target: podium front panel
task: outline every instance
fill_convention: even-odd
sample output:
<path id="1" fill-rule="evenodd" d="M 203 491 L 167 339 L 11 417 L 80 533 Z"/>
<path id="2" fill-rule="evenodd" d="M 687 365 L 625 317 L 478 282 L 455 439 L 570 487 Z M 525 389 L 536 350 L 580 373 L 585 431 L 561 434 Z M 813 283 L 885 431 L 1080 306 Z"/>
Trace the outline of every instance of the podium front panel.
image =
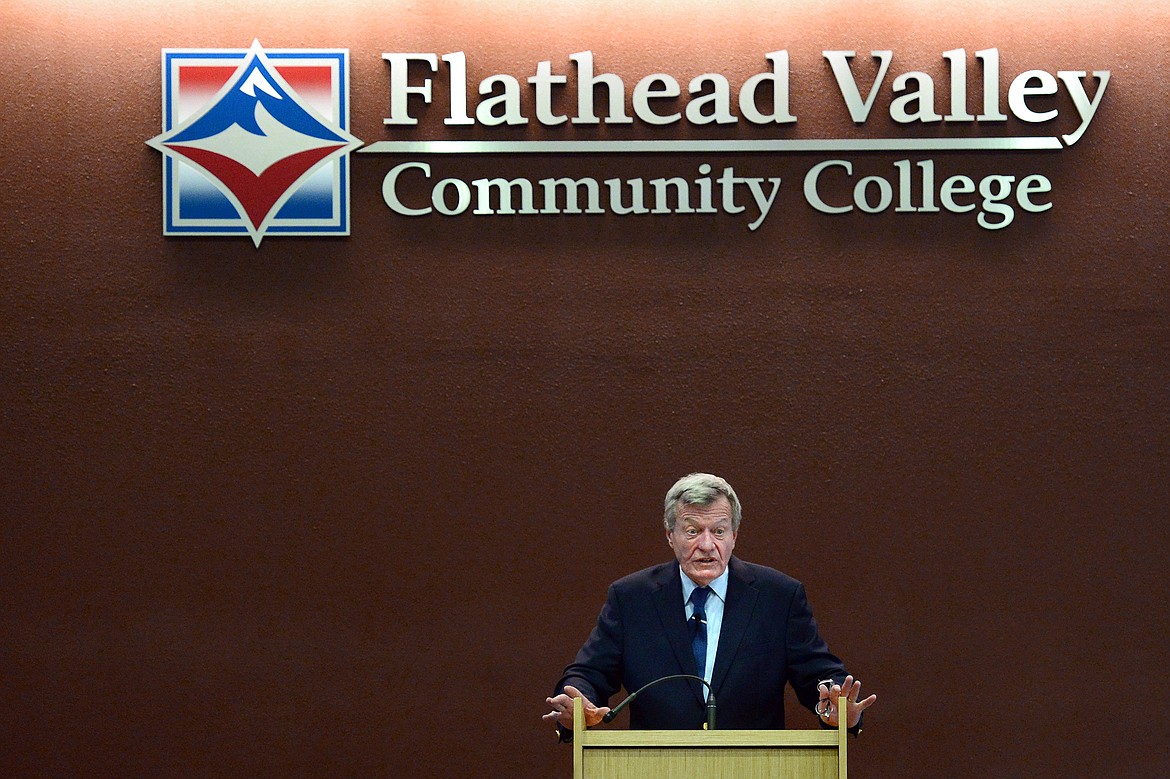
<path id="1" fill-rule="evenodd" d="M 585 747 L 581 779 L 644 779 L 667 777 L 674 779 L 716 779 L 720 777 L 740 779 L 838 779 L 838 751 L 830 748 L 787 748 L 780 751 L 774 747 L 696 747 L 692 748 L 668 747 L 628 748 L 622 749 Z"/>

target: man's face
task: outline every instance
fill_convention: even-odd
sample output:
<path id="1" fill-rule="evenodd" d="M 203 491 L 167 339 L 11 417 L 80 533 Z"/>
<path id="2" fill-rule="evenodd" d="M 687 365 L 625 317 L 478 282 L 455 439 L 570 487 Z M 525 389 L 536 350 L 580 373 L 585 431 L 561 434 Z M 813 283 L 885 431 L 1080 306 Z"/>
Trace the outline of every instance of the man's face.
<path id="1" fill-rule="evenodd" d="M 716 500 L 705 506 L 679 503 L 674 530 L 667 531 L 668 543 L 674 551 L 684 573 L 698 586 L 705 586 L 720 576 L 726 568 L 734 547 L 737 533 L 732 530 L 732 512 L 730 503 L 726 496 L 720 495 Z"/>

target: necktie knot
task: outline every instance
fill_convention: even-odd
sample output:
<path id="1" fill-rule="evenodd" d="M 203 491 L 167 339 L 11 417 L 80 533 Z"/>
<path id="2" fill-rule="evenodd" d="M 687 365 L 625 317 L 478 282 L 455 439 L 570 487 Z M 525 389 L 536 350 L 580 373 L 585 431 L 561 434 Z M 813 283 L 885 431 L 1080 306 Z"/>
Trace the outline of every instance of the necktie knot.
<path id="1" fill-rule="evenodd" d="M 691 594 L 691 601 L 696 611 L 700 611 L 704 610 L 706 601 L 711 591 L 708 586 L 694 588 Z"/>

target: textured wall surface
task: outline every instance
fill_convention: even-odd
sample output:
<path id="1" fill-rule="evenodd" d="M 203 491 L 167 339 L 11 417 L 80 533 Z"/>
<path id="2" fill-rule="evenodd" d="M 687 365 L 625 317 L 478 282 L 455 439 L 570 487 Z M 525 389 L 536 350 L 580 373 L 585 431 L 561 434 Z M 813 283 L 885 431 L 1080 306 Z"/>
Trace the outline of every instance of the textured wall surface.
<path id="1" fill-rule="evenodd" d="M 1170 4 L 1163 2 L 565 2 L 109 3 L 64 1 L 1 6 L 0 357 L 0 773 L 9 776 L 570 776 L 570 755 L 539 722 L 548 690 L 587 634 L 612 578 L 670 558 L 659 524 L 661 495 L 678 475 L 701 469 L 727 476 L 746 505 L 737 554 L 802 578 L 829 643 L 880 699 L 850 752 L 855 777 L 1168 775 L 1170 747 L 1149 706 L 1169 699 L 1165 612 L 1170 472 L 1170 302 L 1167 213 Z M 892 73 L 928 71 L 947 95 L 946 50 L 999 48 L 1005 80 L 1025 70 L 1111 70 L 1112 80 L 1092 127 L 1074 147 L 1045 153 L 852 154 L 858 175 L 892 175 L 896 159 L 932 159 L 942 172 L 1049 176 L 1053 208 L 988 232 L 969 214 L 817 214 L 799 198 L 800 175 L 826 154 L 456 157 L 432 163 L 465 181 L 484 176 L 692 176 L 701 162 L 784 178 L 783 204 L 753 233 L 740 215 L 398 217 L 381 201 L 381 179 L 403 157 L 353 156 L 353 235 L 340 239 L 198 239 L 162 237 L 160 155 L 144 143 L 160 131 L 160 49 L 246 47 L 256 37 L 267 47 L 349 47 L 353 133 L 366 142 L 399 138 L 878 137 L 909 133 L 889 120 L 889 82 L 866 125 L 849 121 L 821 50 L 857 49 L 856 71 L 872 79 L 871 49 L 894 50 Z M 794 128 L 450 128 L 434 105 L 415 129 L 386 127 L 389 75 L 382 51 L 467 52 L 472 83 L 497 72 L 527 77 L 539 60 L 571 73 L 570 53 L 588 50 L 630 86 L 647 73 L 724 73 L 735 85 L 766 67 L 764 53 L 785 48 L 792 55 Z M 1071 130 L 1066 94 L 1036 102 L 1062 111 L 1059 121 L 914 133 L 1053 135 Z M 815 727 L 807 711 L 792 709 L 790 727 Z"/>

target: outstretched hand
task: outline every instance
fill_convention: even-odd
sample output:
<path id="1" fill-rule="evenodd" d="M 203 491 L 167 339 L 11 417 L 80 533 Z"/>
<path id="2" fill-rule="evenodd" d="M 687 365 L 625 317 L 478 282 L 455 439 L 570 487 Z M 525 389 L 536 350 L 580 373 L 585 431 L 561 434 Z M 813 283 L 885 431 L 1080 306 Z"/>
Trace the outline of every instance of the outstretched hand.
<path id="1" fill-rule="evenodd" d="M 597 707 L 576 688 L 566 685 L 564 693 L 545 699 L 552 708 L 550 712 L 542 716 L 542 720 L 549 724 L 559 725 L 567 729 L 573 729 L 573 699 L 582 698 L 586 726 L 591 727 L 599 723 L 604 716 L 610 711 L 610 707 Z"/>
<path id="2" fill-rule="evenodd" d="M 876 701 L 877 695 L 872 695 L 862 700 L 858 700 L 861 690 L 861 683 L 849 674 L 841 685 L 830 680 L 820 681 L 818 687 L 820 696 L 816 708 L 816 712 L 826 724 L 832 727 L 838 727 L 839 723 L 838 698 L 846 697 L 846 727 L 853 728 L 858 724 L 862 712 Z"/>

